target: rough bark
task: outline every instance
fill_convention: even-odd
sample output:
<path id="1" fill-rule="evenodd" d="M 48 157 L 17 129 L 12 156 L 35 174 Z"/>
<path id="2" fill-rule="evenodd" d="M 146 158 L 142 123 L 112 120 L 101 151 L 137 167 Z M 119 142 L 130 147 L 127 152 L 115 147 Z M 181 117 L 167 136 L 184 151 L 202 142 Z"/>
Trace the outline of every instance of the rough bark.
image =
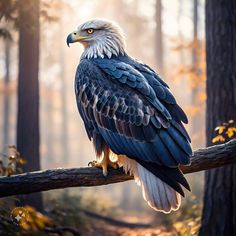
<path id="1" fill-rule="evenodd" d="M 38 79 L 39 63 L 39 0 L 23 0 L 19 6 L 19 65 L 18 88 L 18 103 L 17 126 L 17 147 L 22 156 L 27 160 L 27 165 L 25 165 L 24 172 L 33 171 L 41 169 L 40 168 L 39 139 L 39 83 Z M 28 204 L 32 205 L 40 210 L 42 207 L 42 199 L 40 194 L 27 196 L 25 200 Z"/>
<path id="2" fill-rule="evenodd" d="M 107 177 L 104 177 L 101 170 L 96 168 L 74 168 L 72 169 L 59 169 L 40 171 L 11 176 L 12 177 L 0 177 L 0 197 L 4 197 L 19 194 L 28 194 L 34 192 L 45 191 L 53 189 L 57 189 L 71 187 L 83 187 L 105 185 L 113 183 L 122 182 L 133 179 L 133 176 L 125 175 L 121 169 L 117 170 L 111 169 Z M 226 144 L 219 145 L 195 151 L 192 158 L 192 162 L 190 166 L 182 166 L 180 167 L 183 173 L 190 173 L 223 166 L 232 163 L 236 163 L 236 140 L 232 140 Z"/>
<path id="3" fill-rule="evenodd" d="M 211 145 L 215 127 L 231 119 L 236 120 L 236 45 L 236 0 L 206 0 L 206 35 L 207 69 L 207 128 L 206 133 L 207 141 L 207 145 Z M 205 183 L 204 206 L 202 218 L 202 225 L 200 231 L 200 236 L 226 236 L 231 236 L 236 235 L 236 174 L 236 165 L 228 165 L 228 166 L 205 172 Z"/>

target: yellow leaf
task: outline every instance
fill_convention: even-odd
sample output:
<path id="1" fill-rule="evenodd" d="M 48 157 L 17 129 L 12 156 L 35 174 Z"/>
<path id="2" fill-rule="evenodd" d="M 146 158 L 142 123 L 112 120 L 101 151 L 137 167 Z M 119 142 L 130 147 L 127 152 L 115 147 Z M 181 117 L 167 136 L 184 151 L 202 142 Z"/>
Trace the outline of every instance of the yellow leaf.
<path id="1" fill-rule="evenodd" d="M 226 127 L 224 126 L 219 126 L 215 128 L 215 131 L 218 131 L 219 135 L 220 133 L 221 135 Z"/>
<path id="2" fill-rule="evenodd" d="M 27 163 L 27 161 L 25 159 L 21 158 L 20 157 L 17 161 L 17 163 L 23 165 Z"/>
<path id="3" fill-rule="evenodd" d="M 228 128 L 228 129 L 226 133 L 228 136 L 230 138 L 234 136 L 234 133 L 236 133 L 236 128 L 232 127 Z"/>
<path id="4" fill-rule="evenodd" d="M 224 142 L 225 140 L 225 139 L 222 135 L 218 135 L 212 139 L 212 143 L 220 142 Z"/>

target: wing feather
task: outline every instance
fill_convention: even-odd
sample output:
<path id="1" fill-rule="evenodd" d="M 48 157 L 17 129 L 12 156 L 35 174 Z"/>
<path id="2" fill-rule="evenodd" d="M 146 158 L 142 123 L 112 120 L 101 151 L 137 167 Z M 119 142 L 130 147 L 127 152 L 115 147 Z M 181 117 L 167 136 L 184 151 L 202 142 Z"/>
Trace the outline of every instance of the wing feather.
<path id="1" fill-rule="evenodd" d="M 166 85 L 158 79 L 152 83 L 153 72 L 144 66 L 140 72 L 129 64 L 113 60 L 99 59 L 93 60 L 82 60 L 77 70 L 75 88 L 78 108 L 85 125 L 89 138 L 93 139 L 99 135 L 100 141 L 96 143 L 95 147 L 102 148 L 102 139 L 114 153 L 125 155 L 136 160 L 154 174 L 174 188 L 177 191 L 183 194 L 180 184 L 189 187 L 180 177 L 180 173 L 177 168 L 179 164 L 188 164 L 191 153 L 191 149 L 187 133 L 183 127 L 181 120 L 185 120 L 182 109 L 177 105 L 173 96 Z M 173 173 L 167 178 L 163 170 L 159 172 L 154 170 L 165 166 L 168 173 Z M 176 175 L 176 180 L 173 179 Z"/>

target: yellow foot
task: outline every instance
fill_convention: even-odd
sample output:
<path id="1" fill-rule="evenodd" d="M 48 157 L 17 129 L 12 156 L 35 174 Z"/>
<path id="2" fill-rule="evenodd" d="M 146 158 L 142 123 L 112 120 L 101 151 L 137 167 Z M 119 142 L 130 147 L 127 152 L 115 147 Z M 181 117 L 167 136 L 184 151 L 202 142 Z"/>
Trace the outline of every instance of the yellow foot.
<path id="1" fill-rule="evenodd" d="M 115 162 L 113 162 L 109 160 L 108 161 L 103 159 L 101 162 L 95 161 L 89 162 L 88 165 L 89 167 L 91 164 L 91 167 L 102 168 L 103 175 L 106 176 L 107 176 L 108 172 L 108 168 L 109 166 L 115 169 L 117 169 L 119 167 L 117 163 Z"/>

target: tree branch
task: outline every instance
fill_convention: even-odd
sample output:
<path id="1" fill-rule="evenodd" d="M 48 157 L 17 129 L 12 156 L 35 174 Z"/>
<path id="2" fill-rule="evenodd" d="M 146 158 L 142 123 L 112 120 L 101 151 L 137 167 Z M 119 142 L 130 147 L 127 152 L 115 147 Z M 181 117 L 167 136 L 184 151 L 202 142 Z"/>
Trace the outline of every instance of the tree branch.
<path id="1" fill-rule="evenodd" d="M 133 177 L 123 173 L 122 169 L 114 170 L 115 169 L 110 170 L 107 177 L 103 177 L 101 169 L 87 167 L 87 168 L 56 169 L 32 172 L 6 177 L 0 177 L 0 197 L 13 196 L 11 195 L 27 194 L 35 192 L 45 191 L 70 187 L 81 187 L 105 185 L 114 183 L 127 181 L 133 179 Z M 218 167 L 224 166 L 224 165 L 236 163 L 236 140 L 231 140 L 230 142 L 223 144 L 201 149 L 195 151 L 192 157 L 192 162 L 190 166 L 179 166 L 184 173 L 191 173 Z"/>

